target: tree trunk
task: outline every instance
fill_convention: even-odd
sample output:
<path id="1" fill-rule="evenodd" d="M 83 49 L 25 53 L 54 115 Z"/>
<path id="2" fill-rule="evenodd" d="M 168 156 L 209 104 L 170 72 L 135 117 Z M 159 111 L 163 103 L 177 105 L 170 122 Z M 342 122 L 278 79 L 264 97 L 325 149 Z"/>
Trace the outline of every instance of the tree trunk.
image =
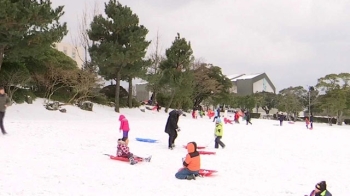
<path id="1" fill-rule="evenodd" d="M 167 113 L 174 99 L 176 91 L 175 92 L 175 88 L 172 93 L 171 98 L 169 101 L 168 105 L 166 106 L 165 111 Z"/>
<path id="2" fill-rule="evenodd" d="M 1 70 L 4 57 L 4 52 L 5 48 L 6 47 L 2 46 L 0 48 L 0 72 Z"/>
<path id="3" fill-rule="evenodd" d="M 338 111 L 337 120 L 337 125 L 342 125 L 342 120 L 343 112 L 342 111 Z"/>
<path id="4" fill-rule="evenodd" d="M 152 100 L 151 100 L 153 105 L 155 105 L 155 104 L 157 101 L 157 92 L 158 94 L 157 90 L 153 89 L 153 93 L 152 91 L 153 95 Z"/>
<path id="5" fill-rule="evenodd" d="M 131 108 L 132 108 L 132 97 L 133 99 L 132 94 L 133 94 L 132 91 L 132 85 L 133 85 L 132 81 L 132 77 L 129 77 L 128 80 L 129 85 L 128 88 L 128 107 Z"/>
<path id="6" fill-rule="evenodd" d="M 115 94 L 115 112 L 119 113 L 120 111 L 120 102 L 119 104 L 120 100 L 119 96 L 120 94 L 120 82 L 121 76 L 119 71 L 117 74 L 117 77 L 115 79 L 116 83 Z"/>

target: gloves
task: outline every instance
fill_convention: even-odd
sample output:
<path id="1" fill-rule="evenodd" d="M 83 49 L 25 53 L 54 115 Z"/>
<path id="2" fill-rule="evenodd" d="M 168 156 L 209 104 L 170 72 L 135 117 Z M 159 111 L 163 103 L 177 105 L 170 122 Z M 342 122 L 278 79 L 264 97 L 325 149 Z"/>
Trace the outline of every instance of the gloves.
<path id="1" fill-rule="evenodd" d="M 176 131 L 179 132 L 182 130 L 179 128 L 177 128 Z"/>

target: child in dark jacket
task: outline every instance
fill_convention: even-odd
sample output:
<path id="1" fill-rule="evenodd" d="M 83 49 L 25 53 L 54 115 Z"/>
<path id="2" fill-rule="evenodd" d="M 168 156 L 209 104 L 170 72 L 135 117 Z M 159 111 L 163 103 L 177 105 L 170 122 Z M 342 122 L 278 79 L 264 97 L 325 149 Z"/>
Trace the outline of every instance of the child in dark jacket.
<path id="1" fill-rule="evenodd" d="M 188 153 L 184 159 L 183 160 L 183 165 L 184 167 L 175 174 L 176 179 L 180 179 L 195 180 L 195 177 L 199 175 L 199 172 L 201 165 L 200 155 L 198 151 L 197 150 L 197 144 L 194 142 L 189 142 L 186 147 L 188 152 Z"/>
<path id="2" fill-rule="evenodd" d="M 138 163 L 135 159 L 138 159 L 146 162 L 150 162 L 152 156 L 148 157 L 149 158 L 144 158 L 133 155 L 133 153 L 131 153 L 129 148 L 128 145 L 128 139 L 124 138 L 120 138 L 122 139 L 118 139 L 117 155 L 117 157 L 124 157 L 129 159 L 131 165 L 134 165 Z"/>

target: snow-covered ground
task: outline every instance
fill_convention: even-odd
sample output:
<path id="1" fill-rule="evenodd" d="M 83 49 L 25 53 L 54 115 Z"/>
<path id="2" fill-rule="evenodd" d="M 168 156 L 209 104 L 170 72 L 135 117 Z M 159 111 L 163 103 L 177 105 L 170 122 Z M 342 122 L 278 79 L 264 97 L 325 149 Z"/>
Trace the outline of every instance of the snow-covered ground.
<path id="1" fill-rule="evenodd" d="M 137 109 L 122 109 L 122 113 L 129 119 L 131 130 L 129 134 L 131 151 L 140 156 L 153 155 L 152 163 L 141 163 L 133 166 L 128 163 L 110 160 L 104 153 L 114 154 L 116 150 L 117 140 L 121 135 L 118 130 L 119 126 L 118 115 L 112 108 L 95 105 L 93 112 L 87 112 L 72 106 L 66 106 L 67 113 L 45 110 L 42 106 L 42 100 L 38 99 L 33 105 L 24 104 L 11 106 L 6 113 L 5 125 L 9 134 L 5 136 L 0 135 L 0 195 L 23 195 L 28 196 L 45 195 L 90 196 L 113 195 L 162 195 L 166 196 L 219 195 L 229 195 L 254 196 L 258 195 L 275 196 L 291 195 L 300 196 L 310 193 L 316 183 L 326 179 L 330 191 L 336 196 L 347 196 L 350 188 L 350 127 L 329 126 L 316 123 L 314 130 L 307 130 L 303 123 L 290 124 L 286 123 L 283 127 L 273 126 L 279 122 L 266 120 L 253 120 L 253 126 L 239 125 L 226 125 L 223 140 L 227 147 L 223 149 L 215 150 L 213 141 L 214 123 L 207 118 L 194 120 L 189 116 L 180 118 L 179 124 L 182 130 L 176 142 L 177 148 L 172 151 L 167 149 L 167 135 L 163 132 L 168 114 L 148 111 L 144 113 Z M 219 170 L 215 177 L 201 178 L 195 181 L 179 180 L 175 179 L 174 174 L 182 165 L 181 160 L 186 154 L 186 150 L 181 146 L 191 141 L 195 141 L 200 145 L 209 145 L 207 150 L 216 151 L 217 155 L 202 155 L 202 168 Z M 144 143 L 135 141 L 135 137 L 158 139 L 159 143 Z"/>

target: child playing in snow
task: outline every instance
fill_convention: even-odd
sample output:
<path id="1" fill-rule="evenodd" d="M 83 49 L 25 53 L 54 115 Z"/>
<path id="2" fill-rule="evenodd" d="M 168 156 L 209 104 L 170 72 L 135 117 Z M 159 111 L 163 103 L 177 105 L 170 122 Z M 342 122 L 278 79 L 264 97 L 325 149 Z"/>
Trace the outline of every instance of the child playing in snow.
<path id="1" fill-rule="evenodd" d="M 315 185 L 315 189 L 311 192 L 310 196 L 332 196 L 332 194 L 327 190 L 327 186 L 325 181 L 322 181 L 320 182 Z"/>
<path id="2" fill-rule="evenodd" d="M 216 134 L 214 134 L 216 138 L 215 139 L 215 148 L 218 149 L 220 145 L 223 148 L 225 148 L 225 144 L 221 141 L 223 134 L 223 123 L 222 123 L 220 118 L 217 118 L 216 120 L 215 133 Z"/>
<path id="3" fill-rule="evenodd" d="M 306 117 L 305 120 L 306 124 L 306 128 L 309 129 L 309 126 L 310 122 L 308 117 Z"/>
<path id="4" fill-rule="evenodd" d="M 120 129 L 119 127 L 120 133 L 122 130 L 123 134 L 123 138 L 129 139 L 128 138 L 128 133 L 130 129 L 129 127 L 129 123 L 125 116 L 124 115 L 120 115 L 119 119 L 120 123 Z"/>
<path id="5" fill-rule="evenodd" d="M 131 165 L 137 164 L 138 162 L 134 159 L 139 159 L 146 162 L 150 162 L 152 156 L 151 156 L 147 158 L 143 158 L 136 156 L 131 153 L 129 148 L 128 145 L 128 139 L 124 138 L 120 138 L 122 139 L 118 139 L 117 155 L 117 157 L 124 157 L 129 159 Z"/>
<path id="6" fill-rule="evenodd" d="M 198 151 L 197 150 L 197 144 L 194 142 L 189 142 L 186 147 L 188 152 L 188 153 L 184 159 L 183 157 L 183 165 L 184 167 L 175 174 L 176 179 L 180 179 L 195 180 L 195 177 L 199 175 L 200 165 L 201 167 L 200 155 Z"/>

